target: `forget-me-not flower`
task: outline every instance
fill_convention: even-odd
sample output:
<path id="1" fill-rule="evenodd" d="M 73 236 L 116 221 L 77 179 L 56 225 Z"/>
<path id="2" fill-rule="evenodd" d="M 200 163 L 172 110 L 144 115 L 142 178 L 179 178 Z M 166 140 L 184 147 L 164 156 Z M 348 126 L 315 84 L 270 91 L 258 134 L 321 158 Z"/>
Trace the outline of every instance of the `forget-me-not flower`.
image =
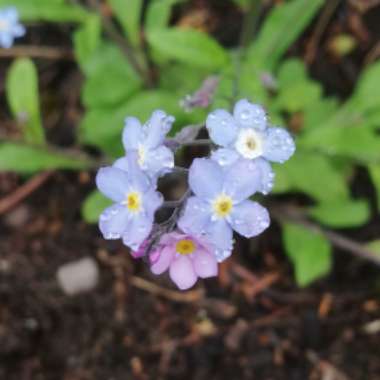
<path id="1" fill-rule="evenodd" d="M 252 160 L 261 157 L 269 161 L 278 162 L 283 163 L 291 157 L 295 150 L 295 146 L 294 141 L 290 134 L 283 128 L 273 127 L 268 127 L 268 123 L 266 114 L 263 108 L 259 105 L 251 103 L 247 99 L 242 99 L 236 103 L 233 111 L 233 115 L 225 110 L 221 109 L 216 110 L 209 114 L 206 121 L 206 126 L 208 130 L 211 140 L 224 148 L 224 156 L 228 156 L 231 161 L 236 152 L 243 158 Z"/>
<path id="2" fill-rule="evenodd" d="M 164 141 L 167 134 L 169 132 L 174 121 L 174 117 L 167 115 L 164 111 L 156 110 L 152 114 L 148 122 L 142 125 L 138 119 L 134 117 L 130 117 L 126 118 L 122 138 L 127 157 L 130 152 L 137 152 L 138 162 L 141 169 L 151 178 L 155 178 L 168 172 L 174 167 L 174 155 L 172 151 L 164 145 Z M 126 156 L 117 160 L 114 164 L 115 167 L 128 171 L 128 161 Z"/>
<path id="3" fill-rule="evenodd" d="M 209 278 L 217 275 L 218 271 L 218 267 L 213 246 L 204 239 L 174 231 L 162 236 L 159 243 L 159 248 L 157 248 L 150 254 L 151 272 L 157 275 L 162 274 L 169 269 L 169 275 L 173 282 L 182 290 L 188 289 L 194 285 L 198 278 Z"/>
<path id="4" fill-rule="evenodd" d="M 225 167 L 220 166 L 216 161 L 204 158 L 198 158 L 193 161 L 189 171 L 189 185 L 194 195 L 188 199 L 183 215 L 179 218 L 178 225 L 183 232 L 198 236 L 204 235 L 217 247 L 216 256 L 218 261 L 222 261 L 231 254 L 233 243 L 233 230 L 245 237 L 250 238 L 259 234 L 269 226 L 269 215 L 266 209 L 257 203 L 247 199 L 261 188 L 261 170 L 255 161 L 240 159 Z"/>
<path id="5" fill-rule="evenodd" d="M 107 197 L 116 203 L 104 210 L 99 219 L 99 227 L 105 239 L 115 239 L 122 238 L 124 244 L 134 250 L 137 250 L 140 245 L 147 237 L 151 231 L 154 220 L 154 215 L 156 211 L 163 203 L 163 197 L 159 192 L 155 191 L 155 187 L 146 174 L 142 172 L 137 162 L 136 154 L 130 153 L 127 158 L 128 160 L 128 172 L 115 167 L 106 167 L 99 170 L 96 177 L 96 183 L 99 190 Z"/>
<path id="6" fill-rule="evenodd" d="M 25 27 L 19 23 L 19 18 L 17 9 L 14 7 L 9 7 L 0 9 L 0 47 L 6 48 L 10 48 L 13 44 L 15 38 L 21 37 L 25 35 Z"/>
<path id="7" fill-rule="evenodd" d="M 262 193 L 266 195 L 273 189 L 275 175 L 271 166 L 268 161 L 260 157 L 254 160 L 255 164 L 260 172 L 261 175 L 259 185 L 257 191 Z M 225 148 L 220 148 L 211 153 L 211 159 L 219 163 L 223 167 L 227 167 L 232 164 L 236 161 L 240 159 L 239 153 L 234 150 L 232 150 Z"/>

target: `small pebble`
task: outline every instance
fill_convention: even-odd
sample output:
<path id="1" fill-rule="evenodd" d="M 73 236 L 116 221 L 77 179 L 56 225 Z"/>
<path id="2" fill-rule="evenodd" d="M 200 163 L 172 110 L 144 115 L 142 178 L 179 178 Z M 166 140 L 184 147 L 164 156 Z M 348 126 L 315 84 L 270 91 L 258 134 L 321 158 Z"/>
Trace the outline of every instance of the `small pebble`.
<path id="1" fill-rule="evenodd" d="M 76 261 L 68 263 L 60 267 L 57 272 L 57 280 L 61 289 L 62 289 L 64 293 L 71 296 L 74 295 L 92 290 L 97 284 L 99 276 L 99 271 L 98 266 L 95 260 L 89 257 L 87 257 Z"/>

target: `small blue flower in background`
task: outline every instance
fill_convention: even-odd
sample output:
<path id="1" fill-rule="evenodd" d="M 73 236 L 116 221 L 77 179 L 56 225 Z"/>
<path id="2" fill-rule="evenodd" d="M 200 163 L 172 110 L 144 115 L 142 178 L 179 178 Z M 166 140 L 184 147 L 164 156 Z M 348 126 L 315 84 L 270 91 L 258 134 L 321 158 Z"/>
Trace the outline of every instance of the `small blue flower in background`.
<path id="1" fill-rule="evenodd" d="M 154 215 L 156 211 L 163 203 L 163 198 L 161 194 L 155 190 L 155 186 L 147 176 L 146 174 L 142 172 L 137 162 L 137 155 L 133 153 L 129 153 L 127 158 L 128 172 L 115 167 L 106 167 L 99 170 L 96 177 L 96 183 L 99 190 L 107 197 L 116 203 L 104 210 L 99 219 L 99 227 L 105 239 L 117 239 L 122 238 L 124 244 L 134 250 L 137 250 L 140 245 L 151 232 L 154 219 Z"/>
<path id="2" fill-rule="evenodd" d="M 131 152 L 137 152 L 138 162 L 141 169 L 152 179 L 162 175 L 170 171 L 174 166 L 174 156 L 172 151 L 163 144 L 167 134 L 169 132 L 174 121 L 174 117 L 166 115 L 161 109 L 153 112 L 147 123 L 142 126 L 139 120 L 133 117 L 128 117 L 125 121 L 125 125 L 122 138 L 123 144 L 127 155 Z M 117 160 L 114 164 L 115 167 L 128 171 L 128 161 L 126 156 Z"/>
<path id="3" fill-rule="evenodd" d="M 225 148 L 224 156 L 229 155 L 229 160 L 232 160 L 233 155 L 237 153 L 243 158 L 252 160 L 261 157 L 269 161 L 278 162 L 282 163 L 289 159 L 293 154 L 295 150 L 295 145 L 292 137 L 284 128 L 268 127 L 268 123 L 266 114 L 263 108 L 259 105 L 250 103 L 247 99 L 242 99 L 235 104 L 233 115 L 225 110 L 219 109 L 212 112 L 207 117 L 206 124 L 211 140 L 215 143 Z"/>
<path id="4" fill-rule="evenodd" d="M 203 158 L 193 160 L 189 173 L 189 185 L 195 196 L 190 197 L 186 204 L 184 212 L 178 222 L 178 226 L 185 232 L 198 236 L 205 236 L 210 239 L 217 248 L 216 257 L 219 262 L 230 256 L 233 245 L 233 230 L 245 237 L 250 238 L 259 234 L 268 227 L 270 222 L 267 210 L 259 204 L 247 199 L 262 187 L 261 168 L 255 161 L 240 159 L 226 167 L 222 167 L 214 160 Z"/>
<path id="5" fill-rule="evenodd" d="M 13 45 L 14 39 L 20 37 L 24 36 L 26 31 L 24 26 L 19 23 L 19 18 L 17 9 L 14 7 L 8 7 L 0 10 L 0 47 L 9 48 Z"/>

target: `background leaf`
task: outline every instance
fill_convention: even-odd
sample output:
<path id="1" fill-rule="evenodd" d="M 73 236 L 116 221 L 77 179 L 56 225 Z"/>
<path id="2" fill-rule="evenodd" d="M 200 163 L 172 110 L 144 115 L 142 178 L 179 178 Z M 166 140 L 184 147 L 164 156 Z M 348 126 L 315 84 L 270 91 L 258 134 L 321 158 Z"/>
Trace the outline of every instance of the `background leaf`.
<path id="1" fill-rule="evenodd" d="M 363 200 L 349 200 L 349 201 L 338 199 L 328 202 L 324 202 L 317 206 L 312 208 L 309 212 L 312 217 L 313 217 L 323 224 L 334 228 L 351 227 L 359 226 L 365 223 L 369 219 L 370 213 L 369 207 L 367 201 Z"/>
<path id="2" fill-rule="evenodd" d="M 86 65 L 87 60 L 93 55 L 100 42 L 101 34 L 101 21 L 98 15 L 93 15 L 89 16 L 79 29 L 75 32 L 73 36 L 75 51 L 75 55 L 78 62 L 82 68 Z"/>
<path id="3" fill-rule="evenodd" d="M 85 221 L 89 223 L 96 223 L 98 220 L 101 213 L 104 209 L 112 204 L 112 201 L 104 196 L 103 194 L 96 190 L 89 194 L 82 205 L 82 215 Z"/>
<path id="4" fill-rule="evenodd" d="M 85 22 L 90 13 L 78 5 L 68 4 L 63 1 L 55 0 L 0 0 L 0 7 L 12 6 L 17 8 L 17 9 L 20 14 L 21 21 L 36 21 L 41 20 L 55 22 Z"/>
<path id="5" fill-rule="evenodd" d="M 328 157 L 312 152 L 308 152 L 298 151 L 285 165 L 274 167 L 276 176 L 274 192 L 295 191 L 301 191 L 312 196 L 316 201 L 325 201 L 349 198 L 349 193 L 345 178 L 344 172 L 337 167 L 330 161 Z"/>
<path id="6" fill-rule="evenodd" d="M 84 69 L 87 79 L 84 84 L 82 92 L 82 101 L 88 107 L 104 107 L 121 103 L 126 100 L 139 89 L 142 85 L 140 78 L 136 73 L 127 60 L 117 47 L 108 43 L 102 43 L 89 59 L 87 59 Z"/>
<path id="7" fill-rule="evenodd" d="M 149 4 L 147 8 L 145 22 L 145 29 L 148 30 L 161 29 L 166 27 L 169 23 L 172 8 L 176 3 L 183 2 L 183 0 L 152 0 Z"/>
<path id="8" fill-rule="evenodd" d="M 115 16 L 118 20 L 122 26 L 128 38 L 134 46 L 138 46 L 139 42 L 140 26 L 140 22 L 143 0 L 108 0 L 113 10 Z"/>
<path id="9" fill-rule="evenodd" d="M 148 31 L 147 38 L 151 48 L 157 50 L 160 54 L 168 59 L 173 59 L 198 67 L 206 68 L 210 70 L 218 69 L 224 66 L 228 61 L 228 56 L 224 49 L 211 37 L 204 33 L 199 31 L 190 29 L 171 28 L 151 31 Z"/>
<path id="10" fill-rule="evenodd" d="M 283 224 L 283 238 L 286 252 L 294 266 L 296 280 L 299 286 L 306 286 L 318 278 L 329 273 L 332 264 L 331 255 L 331 248 L 330 244 L 325 237 L 315 232 L 313 232 L 300 225 L 289 223 Z"/>
<path id="11" fill-rule="evenodd" d="M 14 116 L 22 128 L 25 141 L 30 143 L 41 144 L 45 143 L 45 138 L 40 115 L 39 95 L 38 86 L 38 77 L 37 70 L 33 62 L 27 58 L 20 58 L 13 62 L 7 74 L 6 83 L 6 94 L 9 106 Z"/>
<path id="12" fill-rule="evenodd" d="M 18 173 L 29 173 L 52 169 L 73 169 L 77 170 L 90 168 L 93 164 L 88 158 L 84 157 L 73 156 L 43 147 L 34 146 L 11 142 L 0 142 L 0 171 L 14 171 Z"/>
<path id="13" fill-rule="evenodd" d="M 247 61 L 254 67 L 261 70 L 273 70 L 278 61 L 281 57 L 302 32 L 323 4 L 325 0 L 291 0 L 278 5 L 274 6 L 270 13 L 266 18 L 257 38 L 249 49 L 248 54 Z"/>

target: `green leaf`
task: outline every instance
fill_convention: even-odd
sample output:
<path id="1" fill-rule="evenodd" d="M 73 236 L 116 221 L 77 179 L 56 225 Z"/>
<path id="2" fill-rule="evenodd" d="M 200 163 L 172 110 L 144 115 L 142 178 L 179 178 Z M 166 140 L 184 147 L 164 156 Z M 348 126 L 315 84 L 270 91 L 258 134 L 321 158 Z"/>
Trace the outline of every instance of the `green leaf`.
<path id="1" fill-rule="evenodd" d="M 22 127 L 25 141 L 30 143 L 41 144 L 45 143 L 45 138 L 41 120 L 39 104 L 38 77 L 37 70 L 33 62 L 27 58 L 20 58 L 13 62 L 7 74 L 6 83 L 6 93 L 8 103 L 13 115 Z"/>
<path id="2" fill-rule="evenodd" d="M 283 227 L 283 236 L 286 253 L 294 265 L 295 275 L 297 283 L 301 287 L 306 286 L 315 280 L 329 273 L 332 265 L 331 250 L 330 244 L 323 235 L 309 230 L 302 226 L 296 224 L 286 223 Z"/>
<path id="3" fill-rule="evenodd" d="M 90 14 L 83 8 L 77 5 L 70 5 L 62 1 L 52 0 L 0 0 L 0 8 L 8 6 L 16 7 L 20 15 L 21 21 L 37 21 L 41 20 L 53 22 L 84 22 Z"/>
<path id="4" fill-rule="evenodd" d="M 370 214 L 370 210 L 368 204 L 365 200 L 342 200 L 339 199 L 321 203 L 321 204 L 310 209 L 309 214 L 323 224 L 333 228 L 350 227 L 354 227 L 362 225 L 368 221 Z"/>
<path id="5" fill-rule="evenodd" d="M 184 1 L 182 0 L 154 0 L 149 3 L 147 10 L 145 22 L 145 30 L 161 29 L 166 27 L 169 23 L 171 12 L 172 7 L 177 3 Z"/>
<path id="6" fill-rule="evenodd" d="M 201 67 L 210 70 L 219 69 L 225 65 L 228 61 L 228 56 L 225 51 L 213 38 L 202 32 L 190 29 L 171 28 L 169 29 L 155 30 L 147 32 L 147 38 L 151 47 L 157 51 L 164 57 L 168 59 L 174 59 L 197 67 Z"/>
<path id="7" fill-rule="evenodd" d="M 298 146 L 310 149 L 316 149 L 329 155 L 337 155 L 346 157 L 366 164 L 375 162 L 380 160 L 380 139 L 373 127 L 374 123 L 373 114 L 375 111 L 375 117 L 380 105 L 380 63 L 375 63 L 364 71 L 359 79 L 357 88 L 351 98 L 330 118 L 319 127 L 312 130 L 298 139 Z"/>
<path id="8" fill-rule="evenodd" d="M 336 98 L 329 97 L 329 98 L 324 97 L 306 107 L 304 111 L 303 126 L 302 132 L 304 133 L 310 130 L 323 126 L 323 124 L 337 112 L 338 108 L 338 102 Z"/>
<path id="9" fill-rule="evenodd" d="M 76 58 L 79 64 L 84 67 L 87 61 L 94 53 L 100 42 L 101 36 L 101 21 L 99 15 L 92 15 L 88 17 L 88 18 L 79 29 L 75 32 L 73 36 L 75 51 Z"/>
<path id="10" fill-rule="evenodd" d="M 380 209 L 380 164 L 373 164 L 368 166 L 369 172 L 374 186 L 376 191 L 377 197 L 377 206 L 379 211 Z"/>
<path id="11" fill-rule="evenodd" d="M 194 92 L 199 89 L 202 83 L 207 76 L 208 72 L 202 68 L 198 68 L 182 63 L 172 63 L 162 67 L 160 77 L 159 87 L 168 90 L 177 94 L 179 99 L 189 94 Z"/>
<path id="12" fill-rule="evenodd" d="M 355 108 L 357 112 L 366 113 L 370 111 L 378 109 L 380 105 L 380 62 L 376 62 L 365 69 L 361 74 L 357 82 L 357 87 L 352 97 L 349 102 L 350 106 L 354 109 Z"/>
<path id="13" fill-rule="evenodd" d="M 276 176 L 275 187 L 275 192 L 294 191 L 301 191 L 312 196 L 315 200 L 324 201 L 342 199 L 348 199 L 349 195 L 344 172 L 335 166 L 328 157 L 312 152 L 310 153 L 299 150 L 285 165 L 275 167 Z"/>
<path id="14" fill-rule="evenodd" d="M 304 80 L 308 78 L 307 74 L 306 67 L 303 61 L 297 58 L 288 59 L 282 63 L 278 71 L 277 77 L 278 81 L 278 85 L 280 89 L 285 89 L 290 86 L 291 86 L 296 82 L 300 80 Z"/>
<path id="15" fill-rule="evenodd" d="M 376 254 L 378 254 L 380 257 L 380 239 L 376 240 L 374 240 L 370 242 L 365 245 L 366 247 L 367 248 Z"/>
<path id="16" fill-rule="evenodd" d="M 293 83 L 289 86 L 280 91 L 279 94 L 274 101 L 274 106 L 279 109 L 292 113 L 301 111 L 317 102 L 320 98 L 322 93 L 322 88 L 320 84 L 305 80 L 298 80 Z"/>
<path id="17" fill-rule="evenodd" d="M 89 159 L 83 156 L 74 156 L 64 152 L 60 152 L 43 147 L 35 146 L 12 142 L 0 142 L 0 171 L 14 171 L 20 173 L 29 173 L 51 169 L 73 169 L 78 170 L 90 168 L 93 164 Z"/>
<path id="18" fill-rule="evenodd" d="M 118 20 L 122 26 L 127 36 L 134 46 L 137 46 L 139 43 L 140 25 L 143 0 L 108 0 L 113 10 L 115 16 Z"/>
<path id="19" fill-rule="evenodd" d="M 82 215 L 84 220 L 89 223 L 96 223 L 98 220 L 100 215 L 105 208 L 109 207 L 112 203 L 112 201 L 104 196 L 103 194 L 96 190 L 89 194 L 82 205 Z"/>
<path id="20" fill-rule="evenodd" d="M 292 0 L 275 6 L 266 18 L 264 23 L 256 40 L 249 49 L 247 57 L 249 64 L 259 70 L 273 70 L 281 57 L 304 30 L 324 3 L 324 0 Z"/>
<path id="21" fill-rule="evenodd" d="M 120 51 L 113 45 L 103 43 L 96 51 L 91 58 L 87 60 L 84 69 L 87 75 L 87 79 L 84 84 L 82 95 L 83 103 L 88 107 L 106 107 L 120 103 L 127 100 L 131 95 L 135 94 L 142 85 L 140 78 Z"/>

